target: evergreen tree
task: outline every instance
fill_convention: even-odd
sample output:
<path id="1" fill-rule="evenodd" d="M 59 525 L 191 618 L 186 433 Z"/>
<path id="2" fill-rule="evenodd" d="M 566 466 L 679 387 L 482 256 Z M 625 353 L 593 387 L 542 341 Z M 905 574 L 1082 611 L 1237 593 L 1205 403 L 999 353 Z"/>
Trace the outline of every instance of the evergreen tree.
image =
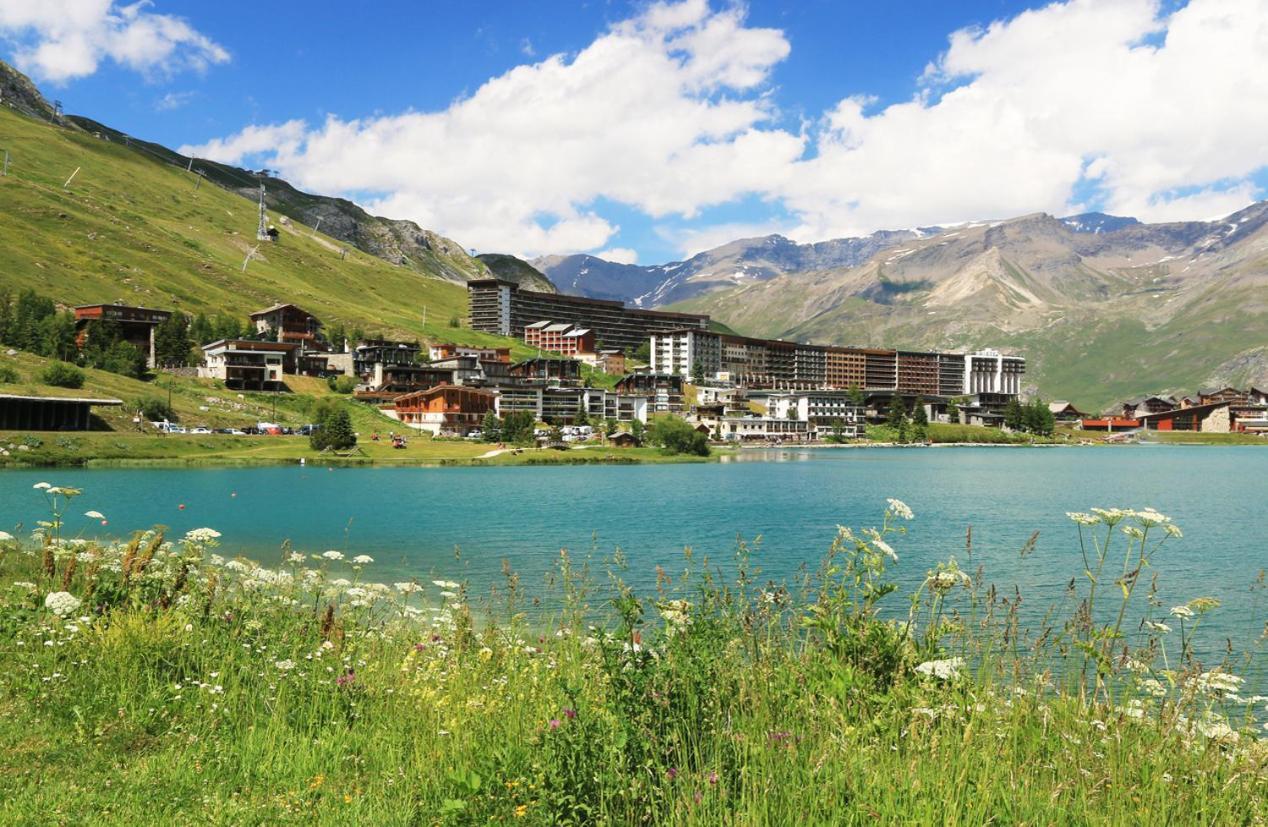
<path id="1" fill-rule="evenodd" d="M 960 398 L 956 397 L 948 400 L 946 411 L 949 423 L 958 424 L 960 420 Z"/>
<path id="2" fill-rule="evenodd" d="M 866 398 L 863 389 L 857 385 L 852 385 L 848 390 L 849 399 L 852 404 L 858 407 L 864 407 L 866 403 Z"/>
<path id="3" fill-rule="evenodd" d="M 318 406 L 313 423 L 319 426 L 310 436 L 310 446 L 316 450 L 346 450 L 356 445 L 356 435 L 353 429 L 349 412 L 345 406 L 339 403 L 331 401 Z"/>
<path id="4" fill-rule="evenodd" d="M 619 423 L 617 419 L 613 418 L 608 418 L 603 424 L 603 429 L 605 437 L 610 438 L 619 430 Z"/>
<path id="5" fill-rule="evenodd" d="M 1021 404 L 1017 397 L 1011 397 L 1006 405 L 1004 413 L 1004 425 L 1011 430 L 1018 431 L 1023 430 L 1025 422 L 1024 412 Z"/>
<path id="6" fill-rule="evenodd" d="M 644 424 L 641 420 L 635 419 L 631 423 L 631 430 L 630 432 L 634 439 L 637 446 L 642 446 L 646 428 Z"/>
<path id="7" fill-rule="evenodd" d="M 927 427 L 929 423 L 923 399 L 918 398 L 914 407 L 912 417 L 912 435 L 914 440 L 923 442 L 926 438 L 927 434 Z"/>
<path id="8" fill-rule="evenodd" d="M 190 336 L 190 325 L 188 317 L 179 312 L 174 312 L 170 317 L 158 326 L 155 332 L 155 364 L 166 367 L 182 367 L 188 363 L 193 343 Z"/>
<path id="9" fill-rule="evenodd" d="M 100 353 L 98 363 L 94 366 L 114 373 L 138 379 L 143 377 L 146 372 L 146 358 L 139 348 L 128 342 L 121 340 L 116 340 L 110 346 Z"/>
<path id="10" fill-rule="evenodd" d="M 697 359 L 693 363 L 692 372 L 692 382 L 697 385 L 703 384 L 705 377 L 704 366 L 701 360 Z"/>
<path id="11" fill-rule="evenodd" d="M 587 426 L 591 424 L 587 413 L 582 406 L 578 411 L 577 415 L 574 420 L 574 424 L 578 426 Z"/>
<path id="12" fill-rule="evenodd" d="M 68 312 L 55 313 L 46 317 L 39 323 L 40 341 L 37 352 L 43 355 L 68 361 L 74 358 L 77 350 L 74 313 Z"/>
<path id="13" fill-rule="evenodd" d="M 892 427 L 897 428 L 904 423 L 906 416 L 906 409 L 900 396 L 895 394 L 891 399 L 888 409 L 887 416 L 887 424 Z"/>
<path id="14" fill-rule="evenodd" d="M 329 329 L 328 340 L 334 352 L 343 353 L 347 344 L 347 333 L 346 329 L 342 323 L 337 323 Z"/>
<path id="15" fill-rule="evenodd" d="M 502 423 L 500 419 L 493 410 L 489 410 L 483 417 L 481 428 L 482 436 L 483 440 L 487 442 L 498 442 L 502 441 Z"/>
<path id="16" fill-rule="evenodd" d="M 11 292 L 8 288 L 0 289 L 0 344 L 12 344 L 10 337 L 13 324 L 13 315 L 12 296 Z"/>
<path id="17" fill-rule="evenodd" d="M 188 337 L 194 345 L 205 345 L 217 339 L 216 331 L 204 313 L 199 313 L 190 324 L 188 332 Z"/>
<path id="18" fill-rule="evenodd" d="M 44 320 L 55 315 L 56 309 L 52 300 L 38 295 L 29 288 L 20 293 L 16 301 L 12 317 L 9 344 L 21 349 L 45 355 L 51 355 L 42 349 L 44 338 L 41 325 Z"/>

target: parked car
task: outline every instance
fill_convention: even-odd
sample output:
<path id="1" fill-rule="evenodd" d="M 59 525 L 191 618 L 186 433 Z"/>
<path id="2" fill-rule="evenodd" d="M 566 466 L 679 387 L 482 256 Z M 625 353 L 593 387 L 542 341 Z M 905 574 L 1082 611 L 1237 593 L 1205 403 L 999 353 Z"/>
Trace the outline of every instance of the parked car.
<path id="1" fill-rule="evenodd" d="M 210 434 L 214 432 L 211 429 L 205 426 L 199 426 L 192 429 L 189 433 L 196 434 Z"/>
<path id="2" fill-rule="evenodd" d="M 314 432 L 319 431 L 321 426 L 318 424 L 306 424 L 299 427 L 296 432 L 297 433 L 302 436 L 311 436 Z"/>
<path id="3" fill-rule="evenodd" d="M 483 438 L 482 431 L 477 429 L 472 431 L 467 434 L 465 438 L 471 440 L 479 440 Z"/>

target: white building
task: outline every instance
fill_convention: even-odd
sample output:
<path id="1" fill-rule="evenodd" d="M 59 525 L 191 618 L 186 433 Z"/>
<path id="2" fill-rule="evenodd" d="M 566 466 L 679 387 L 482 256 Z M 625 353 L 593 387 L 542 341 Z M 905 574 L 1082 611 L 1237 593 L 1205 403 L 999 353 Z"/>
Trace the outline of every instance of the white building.
<path id="1" fill-rule="evenodd" d="M 1025 358 L 1017 356 L 1005 356 L 994 350 L 989 349 L 965 355 L 965 370 L 964 393 L 971 396 L 982 395 L 1019 395 L 1021 391 L 1021 381 L 1025 371 Z"/>
<path id="2" fill-rule="evenodd" d="M 813 438 L 810 422 L 803 420 L 768 417 L 746 416 L 748 417 L 724 417 L 721 422 L 722 439 L 729 441 L 807 442 Z"/>
<path id="3" fill-rule="evenodd" d="M 768 397 L 768 411 L 775 419 L 794 419 L 807 421 L 820 439 L 832 434 L 838 426 L 841 430 L 841 435 L 847 438 L 855 438 L 860 435 L 865 423 L 864 409 L 852 401 L 848 392 L 836 391 L 800 391 L 775 394 Z"/>
<path id="4" fill-rule="evenodd" d="M 213 342 L 203 346 L 204 364 L 197 369 L 200 377 L 218 379 L 228 388 L 239 390 L 275 391 L 284 389 L 284 375 L 288 366 L 293 365 L 297 345 L 289 343 L 228 339 Z"/>
<path id="5" fill-rule="evenodd" d="M 684 329 L 662 333 L 653 333 L 650 337 L 650 347 L 651 367 L 654 372 L 691 377 L 695 375 L 696 365 L 701 364 L 700 371 L 705 377 L 715 377 L 721 369 L 721 337 L 716 333 L 704 330 Z"/>
<path id="6" fill-rule="evenodd" d="M 526 386 L 507 385 L 496 388 L 497 395 L 494 404 L 495 411 L 501 418 L 514 411 L 528 411 L 537 421 L 572 422 L 583 411 L 589 419 L 612 419 L 622 422 L 640 421 L 647 424 L 652 407 L 651 398 L 645 395 L 621 394 L 597 388 Z"/>

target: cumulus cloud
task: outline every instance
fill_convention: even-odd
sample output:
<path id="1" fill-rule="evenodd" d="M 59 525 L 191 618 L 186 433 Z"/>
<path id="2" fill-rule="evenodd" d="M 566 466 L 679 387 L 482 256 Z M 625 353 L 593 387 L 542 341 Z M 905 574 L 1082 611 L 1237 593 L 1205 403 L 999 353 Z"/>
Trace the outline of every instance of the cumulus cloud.
<path id="1" fill-rule="evenodd" d="M 652 4 L 639 16 L 616 25 L 574 56 L 554 55 L 492 79 L 444 111 L 348 120 L 333 115 L 295 135 L 287 123 L 283 141 L 260 141 L 263 126 L 184 151 L 237 164 L 252 159 L 277 170 L 308 189 L 356 196 L 368 209 L 420 221 L 479 249 L 501 249 L 525 255 L 601 249 L 619 229 L 595 205 L 600 198 L 629 204 L 651 216 L 693 215 L 702 207 L 775 187 L 804 148 L 804 137 L 768 128 L 774 110 L 762 87 L 772 67 L 789 54 L 789 43 L 780 31 L 746 26 L 740 6 L 714 12 L 703 0 Z"/>
<path id="2" fill-rule="evenodd" d="M 612 262 L 623 264 L 636 264 L 638 261 L 638 255 L 636 251 L 630 248 L 612 247 L 600 251 L 593 254 L 597 257 Z"/>
<path id="3" fill-rule="evenodd" d="M 710 226 L 698 219 L 703 209 L 756 196 L 794 220 L 771 222 L 799 240 L 817 240 L 893 228 L 1095 208 L 1155 220 L 1228 213 L 1260 195 L 1251 177 L 1268 165 L 1268 4 L 1261 0 L 1195 0 L 1168 12 L 1155 0 L 1068 0 L 949 35 L 947 47 L 914 82 L 911 98 L 882 106 L 864 89 L 842 89 L 840 101 L 810 124 L 791 129 L 781 119 L 770 73 L 791 51 L 780 30 L 750 26 L 741 5 L 714 8 L 705 0 L 654 3 L 630 20 L 616 24 L 575 55 L 555 55 L 498 76 L 443 111 L 260 126 L 188 150 L 231 163 L 254 159 L 315 190 L 348 195 L 385 214 L 413 219 L 477 247 L 534 255 L 611 247 L 618 230 L 604 204 L 617 202 L 674 231 L 684 252 L 727 239 L 722 232 L 769 229 L 761 223 Z"/>
<path id="4" fill-rule="evenodd" d="M 211 65 L 229 61 L 229 52 L 180 18 L 147 10 L 153 4 L 144 0 L 121 5 L 113 0 L 3 0 L 0 4 L 0 35 L 15 43 L 15 64 L 39 79 L 58 84 L 94 73 L 102 60 L 108 59 L 139 72 L 167 74 L 186 69 L 202 71 Z"/>

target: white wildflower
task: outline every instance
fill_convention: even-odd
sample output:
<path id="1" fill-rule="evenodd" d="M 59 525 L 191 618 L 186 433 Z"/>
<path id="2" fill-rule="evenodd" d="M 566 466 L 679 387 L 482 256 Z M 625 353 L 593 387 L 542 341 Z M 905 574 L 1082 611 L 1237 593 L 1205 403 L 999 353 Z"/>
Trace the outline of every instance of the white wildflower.
<path id="1" fill-rule="evenodd" d="M 1145 536 L 1144 532 L 1141 528 L 1134 526 L 1125 526 L 1121 529 L 1123 533 L 1128 536 L 1138 540 L 1143 540 Z"/>
<path id="2" fill-rule="evenodd" d="M 445 590 L 440 592 L 440 596 L 449 599 L 456 598 L 458 595 L 454 592 Z"/>
<path id="3" fill-rule="evenodd" d="M 39 490 L 48 490 L 52 488 L 51 484 L 47 482 L 39 482 L 35 484 L 34 483 L 33 488 Z"/>
<path id="4" fill-rule="evenodd" d="M 1082 512 L 1067 512 L 1067 517 L 1077 524 L 1084 526 L 1089 526 L 1098 524 L 1102 520 L 1097 516 Z"/>
<path id="5" fill-rule="evenodd" d="M 33 593 L 37 590 L 36 584 L 26 581 L 16 581 L 11 584 L 12 588 L 21 589 Z"/>
<path id="6" fill-rule="evenodd" d="M 294 669 L 296 665 L 294 661 L 290 659 L 281 660 L 275 661 L 275 667 L 279 670 L 285 672 Z"/>
<path id="7" fill-rule="evenodd" d="M 888 505 L 888 511 L 895 516 L 907 520 L 911 520 L 915 517 L 909 506 L 902 501 L 894 498 L 887 499 Z"/>
<path id="8" fill-rule="evenodd" d="M 287 557 L 287 562 L 293 564 L 302 564 L 306 559 L 304 554 L 297 552 L 291 552 Z"/>
<path id="9" fill-rule="evenodd" d="M 894 549 L 883 540 L 878 537 L 874 537 L 871 542 L 872 546 L 889 558 L 894 562 L 898 562 L 898 557 Z"/>
<path id="10" fill-rule="evenodd" d="M 365 589 L 358 587 L 353 587 L 346 590 L 346 595 L 351 598 L 361 600 L 369 595 Z"/>
<path id="11" fill-rule="evenodd" d="M 1146 621 L 1145 624 L 1151 630 L 1165 634 L 1172 632 L 1171 627 L 1164 623 L 1155 621 Z"/>
<path id="12" fill-rule="evenodd" d="M 59 617 L 66 617 L 72 615 L 81 606 L 81 601 L 68 592 L 62 591 L 48 594 L 45 599 L 45 608 Z"/>
<path id="13" fill-rule="evenodd" d="M 422 587 L 414 582 L 397 582 L 393 584 L 395 589 L 403 594 L 410 594 L 422 591 Z"/>
<path id="14" fill-rule="evenodd" d="M 329 550 L 322 553 L 321 557 L 322 557 L 328 560 L 337 561 L 344 559 L 344 554 L 336 550 Z"/>
<path id="15" fill-rule="evenodd" d="M 960 671 L 964 665 L 964 659 L 959 657 L 927 661 L 915 666 L 915 673 L 934 677 L 940 680 L 949 680 L 959 677 Z"/>
<path id="16" fill-rule="evenodd" d="M 95 510 L 91 510 L 84 513 L 84 516 L 93 519 L 105 519 L 105 515 L 100 512 Z"/>
<path id="17" fill-rule="evenodd" d="M 374 562 L 374 558 L 368 555 L 363 554 L 355 556 L 352 560 L 353 564 L 362 565 L 369 564 Z"/>
<path id="18" fill-rule="evenodd" d="M 1183 534 L 1179 526 L 1170 523 L 1165 526 L 1164 530 L 1168 537 L 1179 539 L 1183 537 Z"/>
<path id="19" fill-rule="evenodd" d="M 346 588 L 351 586 L 351 581 L 345 578 L 336 578 L 331 581 L 331 585 L 340 588 Z"/>
<path id="20" fill-rule="evenodd" d="M 1192 619 L 1196 614 L 1186 605 L 1181 605 L 1172 608 L 1170 611 L 1171 616 L 1181 619 Z"/>
<path id="21" fill-rule="evenodd" d="M 0 531 L 0 542 L 4 542 L 11 541 L 15 538 L 10 534 L 4 531 Z"/>
<path id="22" fill-rule="evenodd" d="M 222 536 L 221 533 L 213 529 L 204 527 L 188 531 L 183 538 L 187 542 L 199 544 L 209 542 Z"/>
<path id="23" fill-rule="evenodd" d="M 442 589 L 452 590 L 460 588 L 460 584 L 456 582 L 448 580 L 433 580 L 433 586 L 434 585 Z"/>
<path id="24" fill-rule="evenodd" d="M 1155 697 L 1164 697 L 1167 693 L 1166 687 L 1156 679 L 1151 678 L 1143 681 L 1141 685 L 1146 692 Z"/>

